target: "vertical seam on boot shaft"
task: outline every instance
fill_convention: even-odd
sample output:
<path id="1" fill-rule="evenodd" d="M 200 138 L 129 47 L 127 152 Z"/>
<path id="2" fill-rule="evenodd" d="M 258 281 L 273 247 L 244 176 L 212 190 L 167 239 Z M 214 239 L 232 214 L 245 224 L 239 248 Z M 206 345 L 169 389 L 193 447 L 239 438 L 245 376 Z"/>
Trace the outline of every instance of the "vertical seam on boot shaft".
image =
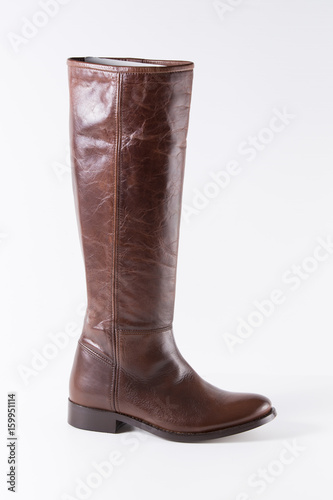
<path id="1" fill-rule="evenodd" d="M 119 240 L 120 224 L 122 219 L 121 206 L 121 184 L 122 162 L 122 137 L 123 115 L 123 94 L 124 78 L 121 74 L 120 79 L 119 111 L 119 143 L 118 166 L 118 177 L 117 220 L 117 244 Z M 117 351 L 116 356 L 117 364 L 116 368 L 117 372 L 116 377 L 116 391 L 115 395 L 116 397 L 115 402 L 117 406 L 117 410 L 119 411 L 119 390 L 120 368 L 119 364 L 120 356 L 120 345 L 119 332 L 117 328 L 117 324 L 115 324 L 116 347 Z M 118 298 L 119 282 L 119 254 L 118 247 L 117 245 L 116 262 L 115 290 L 116 308 L 116 321 L 119 322 L 119 302 Z"/>
<path id="2" fill-rule="evenodd" d="M 116 174 L 117 170 L 117 144 L 118 136 L 117 138 L 118 122 L 118 94 L 119 90 L 118 87 L 119 77 L 117 74 L 116 83 L 115 112 L 114 111 L 115 134 L 116 147 L 115 148 L 113 160 L 114 164 L 110 163 L 111 172 L 113 171 L 113 200 L 111 218 L 111 226 L 110 231 L 113 236 L 111 250 L 112 254 L 111 263 L 112 268 L 111 270 L 110 297 L 111 319 L 111 330 L 109 333 L 111 344 L 111 356 L 114 361 L 112 371 L 112 378 L 110 381 L 110 392 L 109 396 L 110 402 L 110 409 L 115 411 L 114 400 L 114 387 L 116 367 L 115 355 L 114 320 L 114 294 L 113 290 L 114 274 L 115 241 L 115 236 L 114 232 L 116 215 L 115 206 L 117 182 Z"/>
<path id="3" fill-rule="evenodd" d="M 116 216 L 117 188 L 117 175 L 118 153 L 118 146 L 119 138 L 118 134 L 119 120 L 119 76 L 117 76 L 116 87 L 115 112 L 115 149 L 114 166 L 113 177 L 114 181 L 113 192 L 113 221 L 112 234 L 113 238 L 112 243 L 112 268 L 110 289 L 111 295 L 111 319 L 112 355 L 114 362 L 113 378 L 111 382 L 111 409 L 116 411 L 115 402 L 115 388 L 116 372 L 117 368 L 116 349 L 115 326 L 115 296 L 114 292 L 115 290 L 114 286 L 115 282 L 115 265 L 116 243 Z M 109 168 L 113 168 L 111 164 Z"/>
<path id="4" fill-rule="evenodd" d="M 114 271 L 115 249 L 115 231 L 116 211 L 115 206 L 116 200 L 117 178 L 117 163 L 118 147 L 117 143 L 118 139 L 117 132 L 118 134 L 118 106 L 119 84 L 119 77 L 117 74 L 116 85 L 115 110 L 114 118 L 115 120 L 115 140 L 114 161 L 114 165 L 110 164 L 110 169 L 113 170 L 113 201 L 111 218 L 112 224 L 112 258 L 111 262 L 112 268 L 111 274 L 110 293 L 111 321 L 111 331 L 110 333 L 112 349 L 112 358 L 115 362 L 112 374 L 112 379 L 110 382 L 110 406 L 111 410 L 115 411 L 114 400 L 114 390 L 116 366 L 115 349 L 115 337 L 114 333 L 115 329 L 114 300 Z"/>
<path id="5" fill-rule="evenodd" d="M 119 185 L 119 167 L 121 147 L 121 105 L 122 83 L 122 75 L 119 73 L 117 80 L 116 107 L 116 143 L 115 154 L 114 177 L 114 205 L 113 236 L 113 252 L 112 275 L 111 298 L 112 296 L 112 327 L 113 349 L 113 355 L 115 362 L 114 379 L 113 377 L 112 391 L 113 407 L 117 412 L 117 394 L 118 372 L 118 336 L 116 327 L 117 317 L 117 284 L 118 274 L 117 270 L 118 262 L 118 253 L 117 249 L 118 245 L 118 207 Z"/>

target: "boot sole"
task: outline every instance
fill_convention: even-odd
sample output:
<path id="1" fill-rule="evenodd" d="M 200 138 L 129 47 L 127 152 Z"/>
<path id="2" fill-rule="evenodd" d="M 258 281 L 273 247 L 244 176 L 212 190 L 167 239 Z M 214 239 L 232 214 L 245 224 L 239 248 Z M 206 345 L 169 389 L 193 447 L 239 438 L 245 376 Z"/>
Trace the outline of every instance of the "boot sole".
<path id="1" fill-rule="evenodd" d="M 269 422 L 275 418 L 277 414 L 274 407 L 268 414 L 262 417 L 239 425 L 233 426 L 218 430 L 203 432 L 199 432 L 189 433 L 170 431 L 160 428 L 136 418 L 119 413 L 98 409 L 90 408 L 76 404 L 69 400 L 68 417 L 68 423 L 77 428 L 100 432 L 117 433 L 124 424 L 139 428 L 165 439 L 178 442 L 197 442 L 224 437 L 240 433 L 256 428 Z"/>

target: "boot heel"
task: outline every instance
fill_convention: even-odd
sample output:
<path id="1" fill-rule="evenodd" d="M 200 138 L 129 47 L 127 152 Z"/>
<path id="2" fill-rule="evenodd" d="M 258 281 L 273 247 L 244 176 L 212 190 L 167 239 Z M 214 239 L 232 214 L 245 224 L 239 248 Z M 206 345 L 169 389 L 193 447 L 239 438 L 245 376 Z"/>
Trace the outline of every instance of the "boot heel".
<path id="1" fill-rule="evenodd" d="M 74 403 L 70 400 L 68 400 L 68 423 L 73 426 L 82 429 L 100 432 L 117 433 L 119 429 L 123 424 L 116 419 L 116 414 L 110 411 L 91 408 L 79 405 Z"/>

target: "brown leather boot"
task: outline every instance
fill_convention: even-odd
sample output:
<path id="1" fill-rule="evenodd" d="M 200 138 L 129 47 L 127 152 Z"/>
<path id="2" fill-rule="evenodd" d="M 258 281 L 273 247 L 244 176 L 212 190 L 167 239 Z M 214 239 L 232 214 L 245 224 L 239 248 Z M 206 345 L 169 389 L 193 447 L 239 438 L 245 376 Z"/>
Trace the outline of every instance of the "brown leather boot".
<path id="1" fill-rule="evenodd" d="M 68 61 L 69 69 L 71 140 L 74 186 L 86 271 L 88 305 L 82 334 L 78 344 L 70 381 L 69 423 L 78 428 L 115 433 L 122 423 L 127 423 L 168 439 L 189 442 L 222 437 L 255 428 L 273 419 L 276 413 L 269 400 L 260 395 L 235 393 L 220 390 L 203 380 L 182 357 L 175 344 L 172 328 L 184 165 L 193 73 L 192 62 L 130 59 L 73 58 Z"/>

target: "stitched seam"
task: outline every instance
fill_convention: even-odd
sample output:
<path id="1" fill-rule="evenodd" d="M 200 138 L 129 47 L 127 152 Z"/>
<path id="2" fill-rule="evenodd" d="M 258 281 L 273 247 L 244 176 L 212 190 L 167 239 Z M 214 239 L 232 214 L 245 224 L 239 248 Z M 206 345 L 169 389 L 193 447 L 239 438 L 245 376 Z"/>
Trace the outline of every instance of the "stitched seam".
<path id="1" fill-rule="evenodd" d="M 172 325 L 169 325 L 169 326 L 161 328 L 156 329 L 144 330 L 136 330 L 122 329 L 118 329 L 118 332 L 122 334 L 122 335 L 141 334 L 147 334 L 162 333 L 168 331 L 172 329 Z"/>
<path id="2" fill-rule="evenodd" d="M 123 74 L 120 77 L 120 91 L 119 104 L 120 108 L 119 117 L 119 144 L 118 167 L 118 182 L 120 186 L 121 173 L 122 171 L 122 135 L 123 113 L 123 96 L 124 92 L 123 89 L 124 85 L 123 78 Z M 116 385 L 116 398 L 117 408 L 119 411 L 119 396 L 120 374 L 119 364 L 120 356 L 120 344 L 119 333 L 115 326 L 115 333 L 117 340 L 116 346 L 117 350 L 117 360 L 118 364 L 117 368 Z M 116 319 L 118 322 L 119 316 L 119 302 L 118 298 L 119 284 L 119 251 L 117 251 L 116 256 L 116 301 Z M 122 189 L 118 188 L 117 213 L 117 244 L 119 244 L 120 223 L 122 215 L 121 210 L 121 190 Z"/>
<path id="3" fill-rule="evenodd" d="M 78 343 L 83 349 L 87 351 L 87 353 L 103 362 L 109 366 L 114 366 L 114 364 L 112 362 L 112 361 L 97 353 L 88 347 L 80 341 Z"/>
<path id="4" fill-rule="evenodd" d="M 113 325 L 113 331 L 115 346 L 115 366 L 114 389 L 113 393 L 114 395 L 114 405 L 116 411 L 118 408 L 118 392 L 119 364 L 119 345 L 118 333 L 116 327 L 116 323 L 118 319 L 118 277 L 119 256 L 118 247 L 119 219 L 119 196 L 120 192 L 119 187 L 121 152 L 121 136 L 122 114 L 122 74 L 119 74 L 118 78 L 117 93 L 117 138 L 115 174 L 115 199 L 114 204 L 115 208 L 114 219 L 114 251 L 113 274 L 113 314 L 114 318 Z"/>
<path id="5" fill-rule="evenodd" d="M 71 64 L 70 62 L 69 66 L 89 69 L 93 71 L 102 71 L 108 73 L 113 73 L 117 75 L 128 74 L 153 74 L 174 73 L 178 73 L 188 71 L 192 71 L 194 67 L 186 68 L 185 68 L 181 70 L 165 69 L 162 70 L 158 69 L 158 71 L 119 71 L 109 70 L 104 67 L 106 66 L 98 66 L 93 68 L 87 64 L 77 62 L 77 64 Z"/>
<path id="6" fill-rule="evenodd" d="M 117 372 L 116 340 L 115 317 L 115 265 L 116 243 L 116 224 L 117 210 L 116 210 L 118 182 L 117 178 L 118 162 L 119 132 L 119 87 L 120 75 L 117 75 L 116 92 L 115 118 L 116 130 L 116 142 L 114 164 L 114 188 L 113 211 L 113 224 L 112 267 L 111 296 L 112 320 L 111 333 L 113 341 L 113 357 L 115 361 L 113 372 L 113 378 L 110 390 L 110 400 L 111 408 L 116 409 L 115 404 L 115 396 Z"/>

